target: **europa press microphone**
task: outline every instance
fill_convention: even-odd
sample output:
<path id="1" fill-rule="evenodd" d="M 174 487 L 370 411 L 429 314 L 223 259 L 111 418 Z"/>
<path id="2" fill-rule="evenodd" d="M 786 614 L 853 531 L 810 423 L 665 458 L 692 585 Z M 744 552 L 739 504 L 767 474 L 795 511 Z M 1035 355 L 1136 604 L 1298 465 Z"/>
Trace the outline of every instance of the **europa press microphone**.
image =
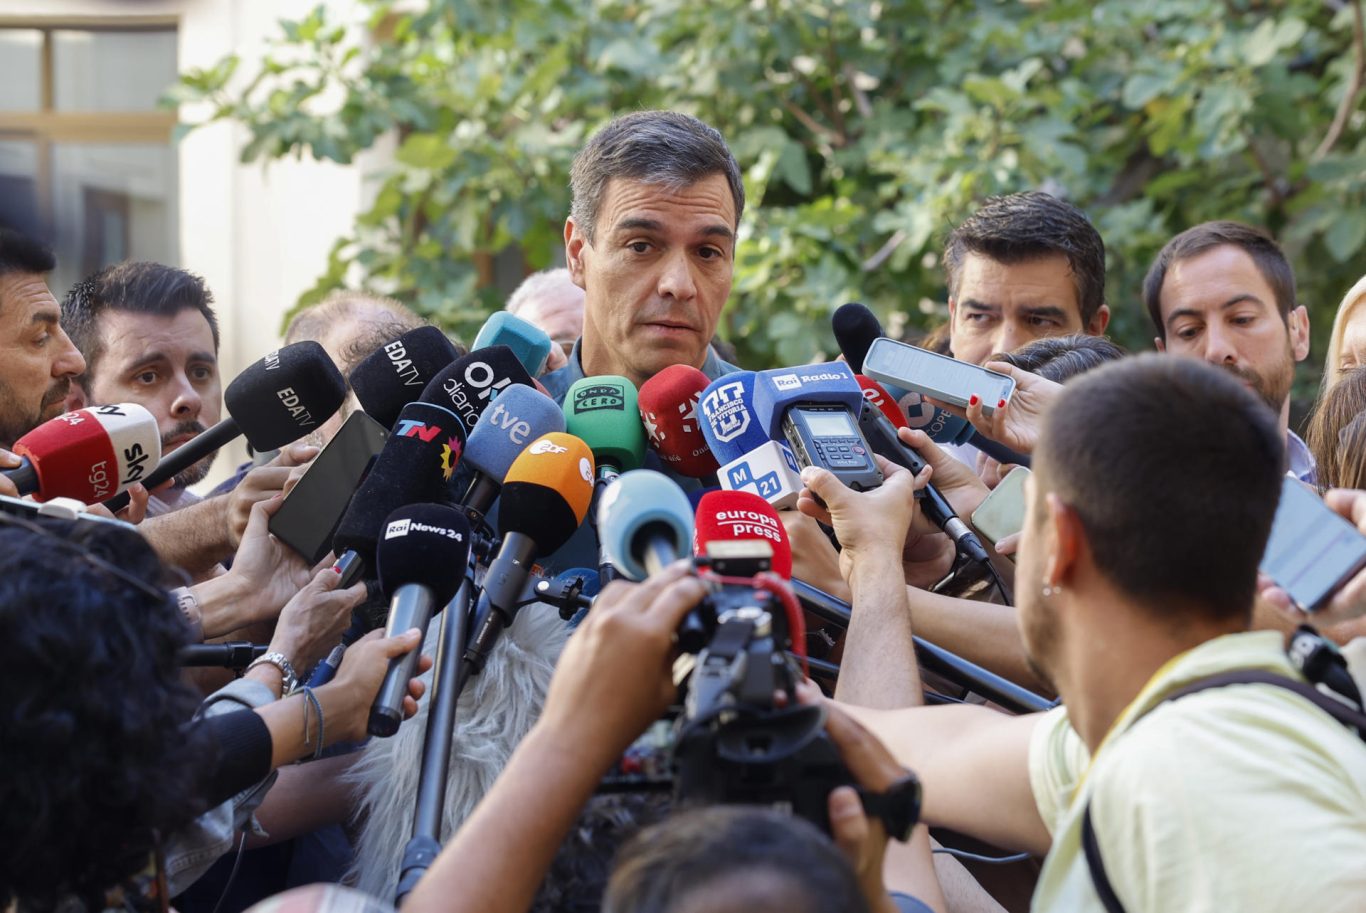
<path id="1" fill-rule="evenodd" d="M 715 491 L 704 496 L 697 508 L 693 552 L 697 555 L 704 555 L 708 544 L 715 542 L 752 540 L 757 539 L 769 543 L 773 553 L 769 569 L 787 581 L 792 577 L 792 548 L 784 526 L 773 507 L 763 498 L 749 491 Z"/>
<path id="2" fill-rule="evenodd" d="M 703 432 L 698 406 L 701 395 L 712 383 L 703 372 L 691 366 L 679 364 L 667 367 L 644 382 L 639 389 L 638 404 L 641 419 L 652 447 L 663 464 L 679 475 L 699 479 L 714 478 L 720 466 Z"/>
<path id="3" fill-rule="evenodd" d="M 754 371 L 738 371 L 713 381 L 701 394 L 698 407 L 704 437 L 719 464 L 718 481 L 722 489 L 754 491 L 779 510 L 793 508 L 803 487 L 799 477 L 800 469 L 790 448 L 784 443 L 772 440 L 761 425 L 753 411 Z"/>
<path id="4" fill-rule="evenodd" d="M 432 326 L 420 326 L 405 333 L 382 346 L 357 364 L 350 372 L 349 380 L 363 411 L 385 428 L 392 427 L 404 405 L 419 400 L 432 379 L 457 359 L 458 353 L 455 347 L 439 328 Z"/>
<path id="5" fill-rule="evenodd" d="M 409 504 L 388 515 L 377 549 L 378 574 L 382 592 L 390 599 L 385 635 L 390 638 L 417 627 L 425 638 L 433 614 L 451 601 L 464 577 L 471 544 L 469 523 L 456 508 L 437 504 Z M 403 719 L 403 703 L 421 651 L 420 646 L 391 660 L 370 712 L 368 733 L 383 737 L 393 736 Z"/>
<path id="6" fill-rule="evenodd" d="M 499 311 L 491 315 L 481 328 L 471 348 L 476 350 L 497 345 L 504 345 L 510 348 L 528 373 L 534 378 L 542 374 L 553 345 L 549 336 L 544 330 L 529 322 L 504 311 Z"/>
<path id="7" fill-rule="evenodd" d="M 559 407 L 546 395 L 531 387 L 516 385 L 508 388 L 481 414 L 466 443 L 464 462 L 467 469 L 472 470 L 472 477 L 468 488 L 459 501 L 470 522 L 481 523 L 498 495 L 511 465 L 531 441 L 553 432 L 565 432 L 565 418 Z"/>
<path id="8" fill-rule="evenodd" d="M 126 403 L 79 409 L 56 417 L 36 427 L 15 442 L 13 450 L 22 460 L 20 467 L 2 471 L 16 486 L 20 495 L 33 495 L 37 501 L 45 501 L 60 497 L 73 498 L 88 504 L 101 502 L 123 492 L 155 468 L 160 458 L 160 433 L 156 419 L 141 405 Z"/>
<path id="9" fill-rule="evenodd" d="M 283 347 L 266 355 L 237 376 L 224 391 L 224 403 L 229 416 L 167 455 L 142 482 L 149 490 L 166 481 L 242 434 L 257 452 L 279 449 L 318 428 L 340 408 L 346 396 L 346 385 L 340 373 L 322 346 L 315 341 L 304 341 Z M 121 510 L 127 499 L 106 504 L 113 511 Z"/>

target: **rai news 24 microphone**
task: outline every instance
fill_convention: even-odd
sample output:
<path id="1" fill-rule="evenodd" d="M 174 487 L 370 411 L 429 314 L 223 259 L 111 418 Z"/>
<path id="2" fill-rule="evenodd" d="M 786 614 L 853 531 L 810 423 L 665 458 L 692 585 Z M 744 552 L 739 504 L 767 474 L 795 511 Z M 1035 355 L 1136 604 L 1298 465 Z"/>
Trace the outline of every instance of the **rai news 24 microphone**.
<path id="1" fill-rule="evenodd" d="M 422 394 L 432 379 L 458 358 L 457 349 L 438 327 L 422 326 L 411 330 L 380 347 L 360 362 L 351 370 L 349 378 L 351 386 L 363 411 L 386 428 L 394 425 L 403 407 L 422 398 Z"/>
<path id="2" fill-rule="evenodd" d="M 645 432 L 640 419 L 637 389 L 626 377 L 615 375 L 599 375 L 581 378 L 567 389 L 564 400 L 567 432 L 581 439 L 593 451 L 598 481 L 608 481 L 625 472 L 639 468 L 643 463 L 645 452 Z"/>
<path id="3" fill-rule="evenodd" d="M 408 504 L 386 517 L 384 531 L 377 547 L 378 576 L 382 592 L 390 599 L 385 636 L 394 637 L 416 627 L 425 635 L 434 613 L 451 601 L 465 575 L 471 544 L 469 524 L 456 508 L 436 504 Z M 403 719 L 403 703 L 421 651 L 421 638 L 418 647 L 391 660 L 370 712 L 368 730 L 373 736 L 388 737 L 396 733 Z"/>
<path id="4" fill-rule="evenodd" d="M 585 442 L 568 433 L 551 433 L 538 438 L 515 459 L 507 471 L 499 501 L 499 531 L 503 542 L 487 569 L 477 603 L 474 624 L 475 635 L 465 655 L 475 673 L 480 670 L 504 628 L 511 625 L 523 599 L 523 593 L 534 559 L 554 552 L 563 546 L 580 526 L 589 509 L 594 485 L 593 454 Z"/>
<path id="5" fill-rule="evenodd" d="M 13 450 L 22 460 L 20 467 L 2 471 L 16 486 L 20 495 L 33 495 L 38 502 L 60 497 L 73 498 L 86 503 L 98 503 L 121 493 L 154 469 L 161 457 L 160 434 L 156 420 L 146 408 L 136 404 L 126 403 L 80 409 L 60 415 L 38 426 L 15 442 Z"/>
<path id="6" fill-rule="evenodd" d="M 754 412 L 769 437 L 785 436 L 801 466 L 812 465 L 828 470 L 843 484 L 855 490 L 867 490 L 879 486 L 884 480 L 858 427 L 858 418 L 865 404 L 863 393 L 849 365 L 839 361 L 759 372 L 755 377 Z"/>
<path id="7" fill-rule="evenodd" d="M 546 395 L 531 387 L 518 385 L 507 388 L 482 414 L 469 436 L 465 450 L 464 465 L 473 471 L 469 487 L 459 501 L 471 521 L 481 521 L 499 495 L 505 478 L 515 460 L 531 442 L 548 434 L 565 432 L 565 418 L 558 405 Z"/>
<path id="8" fill-rule="evenodd" d="M 772 440 L 764 430 L 753 410 L 753 395 L 756 374 L 751 371 L 738 371 L 711 382 L 699 398 L 699 408 L 703 435 L 719 464 L 717 478 L 722 489 L 754 491 L 779 510 L 794 508 L 802 488 L 797 461 L 786 443 Z"/>
<path id="9" fill-rule="evenodd" d="M 721 542 L 759 540 L 768 543 L 772 550 L 771 571 L 786 580 L 790 580 L 792 573 L 792 547 L 785 528 L 776 511 L 765 499 L 750 491 L 715 491 L 704 496 L 697 507 L 693 551 L 696 556 L 705 556 L 708 544 Z"/>
<path id="10" fill-rule="evenodd" d="M 490 316 L 478 333 L 472 346 L 475 350 L 498 345 L 504 345 L 510 348 L 530 376 L 537 377 L 543 373 L 553 344 L 548 334 L 541 328 L 523 319 L 504 311 L 499 311 Z"/>
<path id="11" fill-rule="evenodd" d="M 340 408 L 346 396 L 346 382 L 321 345 L 313 341 L 304 341 L 283 347 L 264 356 L 237 376 L 224 391 L 224 403 L 229 416 L 167 455 L 143 482 L 150 489 L 161 484 L 239 436 L 244 436 L 257 452 L 274 450 L 296 441 L 318 428 Z"/>
<path id="12" fill-rule="evenodd" d="M 699 415 L 699 399 L 711 382 L 703 372 L 689 365 L 674 365 L 661 370 L 639 387 L 638 403 L 640 416 L 651 445 L 662 463 L 678 475 L 700 479 L 714 476 L 719 468 L 719 463 L 703 432 L 703 423 Z"/>

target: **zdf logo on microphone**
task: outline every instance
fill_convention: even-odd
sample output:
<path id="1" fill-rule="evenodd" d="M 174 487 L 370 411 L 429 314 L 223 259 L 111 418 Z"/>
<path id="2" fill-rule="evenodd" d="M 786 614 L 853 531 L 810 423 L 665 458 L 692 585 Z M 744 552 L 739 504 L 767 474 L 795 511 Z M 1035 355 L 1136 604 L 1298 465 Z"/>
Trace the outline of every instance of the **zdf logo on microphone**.
<path id="1" fill-rule="evenodd" d="M 568 452 L 568 448 L 556 444 L 552 441 L 548 439 L 541 439 L 531 445 L 528 449 L 529 453 L 538 455 L 549 454 L 559 454 Z"/>

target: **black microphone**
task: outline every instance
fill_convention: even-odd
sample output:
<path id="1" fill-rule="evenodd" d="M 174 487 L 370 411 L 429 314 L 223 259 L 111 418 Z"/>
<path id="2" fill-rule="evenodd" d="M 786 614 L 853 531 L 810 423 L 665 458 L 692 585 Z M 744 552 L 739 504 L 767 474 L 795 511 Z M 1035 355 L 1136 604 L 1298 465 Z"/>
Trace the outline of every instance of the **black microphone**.
<path id="1" fill-rule="evenodd" d="M 409 331 L 380 347 L 356 365 L 350 372 L 349 380 L 363 411 L 386 427 L 394 425 L 404 405 L 419 400 L 432 379 L 457 359 L 457 349 L 438 327 L 422 326 Z"/>
<path id="2" fill-rule="evenodd" d="M 302 341 L 271 352 L 239 374 L 224 391 L 224 403 L 229 416 L 164 457 L 142 482 L 150 491 L 242 434 L 258 453 L 278 449 L 317 429 L 341 407 L 347 393 L 344 379 L 324 349 L 315 341 Z M 126 503 L 126 494 L 104 502 L 112 510 L 120 510 Z"/>
<path id="3" fill-rule="evenodd" d="M 465 575 L 470 549 L 470 526 L 461 513 L 453 507 L 434 504 L 413 504 L 397 509 L 386 518 L 384 533 L 377 546 L 377 562 L 381 589 L 390 599 L 385 636 L 393 637 L 415 627 L 425 634 L 434 612 L 451 601 Z M 403 703 L 421 651 L 420 646 L 391 660 L 371 709 L 368 726 L 369 734 L 382 737 L 393 736 L 403 719 Z"/>
<path id="4" fill-rule="evenodd" d="M 917 475 L 927 463 L 916 451 L 899 440 L 895 427 L 877 406 L 865 400 L 859 419 L 860 427 L 872 451 Z M 953 508 L 931 482 L 919 492 L 922 510 L 928 519 L 950 536 L 958 550 L 978 563 L 989 563 L 990 557 L 978 537 L 957 515 Z"/>

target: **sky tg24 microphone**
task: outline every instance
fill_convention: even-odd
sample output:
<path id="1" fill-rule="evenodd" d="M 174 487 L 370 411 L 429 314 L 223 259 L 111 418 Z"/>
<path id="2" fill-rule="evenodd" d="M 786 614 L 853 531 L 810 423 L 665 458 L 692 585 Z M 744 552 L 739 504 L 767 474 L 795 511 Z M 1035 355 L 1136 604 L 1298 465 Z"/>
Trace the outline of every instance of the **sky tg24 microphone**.
<path id="1" fill-rule="evenodd" d="M 80 409 L 60 415 L 36 427 L 15 442 L 13 451 L 24 460 L 19 467 L 3 471 L 15 484 L 21 495 L 32 494 L 39 502 L 61 497 L 72 498 L 88 503 L 98 503 L 123 492 L 132 484 L 145 480 L 158 464 L 161 455 L 160 434 L 156 420 L 147 409 L 137 404 L 125 403 Z"/>

